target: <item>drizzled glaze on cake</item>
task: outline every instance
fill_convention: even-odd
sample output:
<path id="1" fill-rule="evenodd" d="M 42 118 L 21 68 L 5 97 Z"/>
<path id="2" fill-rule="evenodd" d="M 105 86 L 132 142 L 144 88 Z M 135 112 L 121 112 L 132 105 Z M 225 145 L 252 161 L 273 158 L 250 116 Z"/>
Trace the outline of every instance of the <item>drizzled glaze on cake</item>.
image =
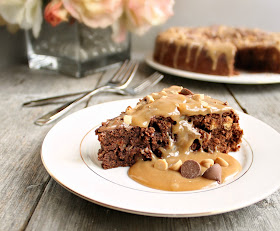
<path id="1" fill-rule="evenodd" d="M 173 27 L 159 34 L 157 38 L 156 43 L 154 58 L 157 62 L 176 68 L 200 72 L 198 61 L 202 53 L 211 60 L 211 68 L 208 72 L 215 74 L 222 74 L 217 70 L 219 59 L 225 59 L 226 64 L 229 75 L 233 75 L 234 71 L 233 67 L 236 55 L 238 50 L 255 48 L 260 49 L 275 49 L 279 54 L 280 50 L 280 37 L 279 33 L 269 33 L 257 29 L 235 28 L 223 26 L 212 26 L 210 27 L 184 28 L 180 27 Z M 172 46 L 175 46 L 171 54 L 169 51 Z M 180 56 L 184 57 L 184 60 L 179 59 Z M 207 73 L 206 69 L 201 73 Z M 278 56 L 275 59 L 276 62 L 278 60 Z M 189 63 L 193 60 L 193 63 Z"/>
<path id="2" fill-rule="evenodd" d="M 211 113 L 223 113 L 233 109 L 226 104 L 226 103 L 202 94 L 193 94 L 185 95 L 180 93 L 183 87 L 175 86 L 171 86 L 173 87 L 163 89 L 163 90 L 157 93 L 153 93 L 143 98 L 133 109 L 129 107 L 126 111 L 125 114 L 132 116 L 132 121 L 131 125 L 143 127 L 147 127 L 151 117 L 156 116 L 171 117 L 174 121 L 178 121 L 180 116 L 184 116 L 205 115 Z"/>
<path id="3" fill-rule="evenodd" d="M 163 147 L 161 151 L 175 154 L 176 153 L 187 153 L 190 151 L 190 147 L 197 138 L 199 140 L 201 135 L 188 120 L 188 116 L 202 115 L 206 115 L 210 113 L 217 114 L 221 114 L 225 112 L 234 110 L 225 103 L 202 94 L 194 94 L 184 95 L 180 93 L 183 88 L 178 86 L 172 86 L 172 87 L 164 89 L 160 92 L 151 94 L 147 96 L 137 104 L 135 108 L 128 107 L 126 111 L 122 116 L 127 125 L 143 127 L 147 127 L 149 124 L 152 117 L 157 116 L 169 117 L 174 121 L 174 125 L 172 127 L 172 133 L 177 135 L 176 146 L 173 141 L 170 141 L 170 147 L 166 151 Z"/>
<path id="4" fill-rule="evenodd" d="M 159 42 L 163 41 L 167 41 L 176 45 L 176 51 L 174 57 L 174 61 L 173 66 L 177 69 L 177 61 L 179 52 L 181 47 L 186 46 L 187 48 L 186 63 L 189 63 L 192 49 L 196 48 L 195 59 L 195 67 L 197 64 L 197 60 L 203 48 L 207 48 L 207 55 L 213 60 L 212 69 L 214 70 L 216 69 L 217 61 L 221 54 L 225 54 L 228 65 L 230 64 L 229 60 L 233 59 L 236 51 L 236 47 L 232 43 L 228 42 L 221 41 L 221 33 L 213 33 L 209 34 L 205 28 L 196 28 L 198 29 L 190 28 L 181 28 L 172 28 L 160 34 L 157 39 Z M 162 63 L 164 55 L 163 54 L 158 62 Z M 212 36 L 213 40 L 209 40 Z M 218 31 L 217 32 L 221 31 L 221 27 Z M 197 41 L 199 37 L 199 42 Z"/>

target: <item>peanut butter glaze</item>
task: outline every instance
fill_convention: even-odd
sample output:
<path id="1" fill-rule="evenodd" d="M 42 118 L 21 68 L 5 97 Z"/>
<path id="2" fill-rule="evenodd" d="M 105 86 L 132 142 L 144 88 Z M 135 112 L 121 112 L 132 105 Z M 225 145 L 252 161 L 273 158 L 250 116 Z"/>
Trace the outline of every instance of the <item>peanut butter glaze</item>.
<path id="1" fill-rule="evenodd" d="M 152 188 L 169 191 L 187 191 L 203 189 L 219 185 L 216 181 L 210 180 L 200 176 L 200 177 L 189 179 L 182 177 L 179 171 L 174 171 L 169 169 L 164 171 L 154 168 L 155 161 L 157 160 L 157 157 L 153 157 L 152 161 L 146 161 L 140 160 L 129 169 L 128 175 L 134 180 L 141 184 Z M 215 160 L 216 157 L 221 157 L 229 163 L 229 167 L 222 167 L 222 183 L 223 183 L 237 175 L 241 170 L 241 166 L 238 161 L 231 156 L 227 154 L 217 153 L 210 154 L 203 152 L 192 152 L 187 155 L 180 155 L 176 157 L 170 157 L 166 159 L 169 166 L 175 163 L 180 159 L 183 162 L 190 159 L 195 160 L 200 163 L 204 159 L 211 159 Z M 201 174 L 206 171 L 206 167 L 201 167 Z"/>
<path id="2" fill-rule="evenodd" d="M 234 109 L 224 104 L 224 102 L 217 100 L 205 95 L 201 94 L 185 95 L 179 93 L 184 88 L 177 86 L 172 86 L 172 87 L 163 89 L 162 91 L 157 93 L 153 93 L 147 96 L 138 103 L 135 108 L 128 108 L 124 114 L 129 115 L 133 118 L 131 124 L 133 126 L 147 127 L 152 116 L 156 116 L 171 117 L 175 121 L 180 122 L 182 116 L 205 115 L 211 113 L 216 113 L 220 114 Z"/>
<path id="3" fill-rule="evenodd" d="M 185 95 L 178 93 L 184 88 L 177 86 L 172 86 L 172 87 L 164 89 L 160 92 L 149 95 L 139 102 L 134 109 L 129 107 L 123 115 L 124 122 L 129 121 L 128 125 L 143 127 L 147 127 L 152 117 L 157 116 L 169 117 L 175 122 L 172 128 L 172 133 L 177 135 L 176 143 L 172 140 L 170 140 L 170 146 L 161 150 L 164 153 L 168 153 L 168 155 L 177 155 L 180 153 L 188 153 L 191 146 L 195 139 L 200 139 L 200 135 L 188 120 L 188 116 L 200 115 L 204 115 L 212 113 L 221 114 L 227 111 L 234 110 L 223 102 L 201 94 Z"/>
<path id="4" fill-rule="evenodd" d="M 180 93 L 183 87 L 173 86 L 157 93 L 153 93 L 147 96 L 136 105 L 133 109 L 129 107 L 123 115 L 124 122 L 128 125 L 144 127 L 147 127 L 151 118 L 155 116 L 171 117 L 175 123 L 172 127 L 172 133 L 177 135 L 176 141 L 170 138 L 169 146 L 164 148 L 159 148 L 162 153 L 162 159 L 166 160 L 169 168 L 180 159 L 183 162 L 190 159 L 195 160 L 199 162 L 206 158 L 214 159 L 218 157 L 223 157 L 229 163 L 228 167 L 222 169 L 222 182 L 229 178 L 234 176 L 240 172 L 241 168 L 240 164 L 234 158 L 229 155 L 216 152 L 212 154 L 201 152 L 194 152 L 190 151 L 190 147 L 193 143 L 195 139 L 200 139 L 200 134 L 187 119 L 188 116 L 199 115 L 205 115 L 211 113 L 221 114 L 227 111 L 234 110 L 223 102 L 204 95 L 194 94 L 184 95 Z M 170 191 L 183 191 L 196 190 L 217 185 L 216 181 L 210 180 L 200 177 L 193 179 L 187 179 L 181 176 L 179 172 L 168 169 L 164 171 L 156 169 L 154 165 L 158 158 L 153 155 L 152 161 L 146 161 L 140 160 L 131 167 L 128 174 L 134 180 L 144 185 L 152 188 Z M 202 167 L 202 173 L 207 169 Z"/>

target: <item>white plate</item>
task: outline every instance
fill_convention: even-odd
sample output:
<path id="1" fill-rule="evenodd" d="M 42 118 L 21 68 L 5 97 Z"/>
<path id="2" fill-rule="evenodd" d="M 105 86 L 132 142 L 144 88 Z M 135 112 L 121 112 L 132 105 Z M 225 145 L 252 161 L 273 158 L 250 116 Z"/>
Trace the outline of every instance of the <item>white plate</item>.
<path id="1" fill-rule="evenodd" d="M 209 189 L 186 192 L 170 192 L 152 189 L 141 185 L 130 179 L 127 175 L 128 168 L 119 168 L 108 170 L 103 170 L 95 155 L 98 147 L 98 143 L 94 134 L 94 128 L 107 119 L 116 116 L 129 105 L 135 105 L 138 100 L 132 99 L 101 104 L 79 111 L 65 118 L 52 128 L 46 136 L 42 146 L 42 160 L 46 169 L 55 180 L 67 189 L 79 196 L 97 204 L 121 211 L 152 216 L 173 217 L 185 217 L 211 215 L 235 210 L 255 203 L 263 199 L 275 191 L 280 187 L 280 173 L 279 169 L 280 157 L 275 146 L 279 143 L 280 136 L 277 132 L 267 125 L 260 121 L 243 113 L 239 113 L 241 126 L 244 130 L 244 140 L 240 151 L 232 155 L 242 163 L 243 171 L 236 178 L 225 184 Z M 80 148 L 84 159 L 80 156 Z"/>
<path id="2" fill-rule="evenodd" d="M 148 55 L 145 60 L 147 64 L 155 69 L 165 73 L 181 77 L 197 80 L 211 82 L 225 83 L 234 84 L 271 84 L 280 83 L 280 74 L 270 73 L 252 73 L 248 72 L 240 71 L 240 74 L 235 76 L 225 76 L 211 75 L 181 70 L 163 65 L 158 63 L 153 60 L 152 55 Z"/>

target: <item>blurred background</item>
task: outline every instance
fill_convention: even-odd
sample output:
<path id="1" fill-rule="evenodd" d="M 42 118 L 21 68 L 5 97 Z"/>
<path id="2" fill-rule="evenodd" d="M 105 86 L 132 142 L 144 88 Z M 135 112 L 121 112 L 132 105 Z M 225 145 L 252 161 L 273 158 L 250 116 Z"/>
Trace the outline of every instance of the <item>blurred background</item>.
<path id="1" fill-rule="evenodd" d="M 175 0 L 174 16 L 168 20 L 166 24 L 156 27 L 154 27 L 143 36 L 141 37 L 133 35 L 132 46 L 132 53 L 134 53 L 134 58 L 141 58 L 153 49 L 154 39 L 158 32 L 163 30 L 171 26 L 201 26 L 221 24 L 235 26 L 243 26 L 263 29 L 269 31 L 280 32 L 280 1 L 278 0 L 198 0 Z M 24 34 L 22 31 L 18 31 L 15 35 L 9 34 L 4 27 L 0 27 L 0 67 L 10 65 L 16 63 L 27 63 L 25 52 L 24 38 Z M 150 40 L 150 43 L 142 43 L 143 39 Z"/>
<path id="2" fill-rule="evenodd" d="M 155 36 L 161 31 L 172 26 L 199 26 L 216 25 L 220 24 L 234 26 L 241 26 L 258 28 L 270 31 L 280 32 L 280 0 L 175 0 L 174 12 L 174 16 L 169 19 L 166 24 L 157 27 L 153 27 L 148 33 L 144 35 L 144 40 L 149 39 L 151 42 L 148 47 L 146 43 L 144 48 L 141 42 L 143 38 L 134 36 L 133 41 L 133 47 L 134 51 L 140 51 L 151 52 Z"/>

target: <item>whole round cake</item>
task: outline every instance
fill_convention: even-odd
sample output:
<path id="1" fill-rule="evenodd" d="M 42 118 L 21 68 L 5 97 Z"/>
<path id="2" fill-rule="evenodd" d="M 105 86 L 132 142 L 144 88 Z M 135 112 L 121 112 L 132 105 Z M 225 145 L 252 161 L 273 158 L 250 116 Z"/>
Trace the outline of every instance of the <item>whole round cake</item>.
<path id="1" fill-rule="evenodd" d="M 159 34 L 156 39 L 153 58 L 156 62 L 171 67 L 184 70 L 201 73 L 217 75 L 234 75 L 238 73 L 235 69 L 243 69 L 248 71 L 267 72 L 280 73 L 280 33 L 265 32 L 258 29 L 236 28 L 224 26 L 211 26 L 209 27 L 198 27 L 194 28 L 174 27 L 167 30 Z"/>

